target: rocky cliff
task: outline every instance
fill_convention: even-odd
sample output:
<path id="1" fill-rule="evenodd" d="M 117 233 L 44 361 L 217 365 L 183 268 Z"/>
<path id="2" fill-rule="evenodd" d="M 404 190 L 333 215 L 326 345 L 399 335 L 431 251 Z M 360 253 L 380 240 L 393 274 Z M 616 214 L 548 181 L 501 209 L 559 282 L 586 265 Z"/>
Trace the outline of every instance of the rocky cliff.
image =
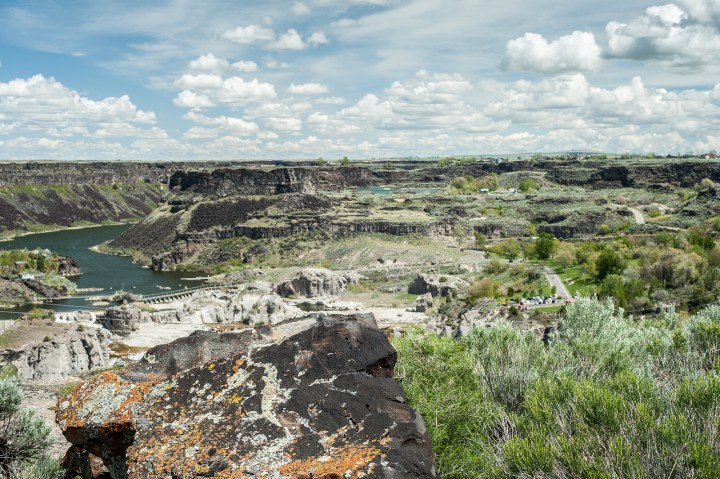
<path id="1" fill-rule="evenodd" d="M 212 196 L 245 195 L 276 195 L 286 193 L 311 193 L 321 190 L 333 190 L 356 186 L 367 186 L 377 181 L 372 171 L 366 168 L 352 167 L 315 167 L 313 168 L 281 168 L 266 170 L 254 168 L 239 168 L 235 169 L 223 168 L 210 171 L 178 171 L 173 174 L 169 183 L 170 188 L 177 192 L 189 192 Z"/>
<path id="2" fill-rule="evenodd" d="M 110 366 L 109 347 L 110 334 L 104 330 L 96 328 L 89 328 L 84 331 L 74 331 L 61 338 L 34 344 L 29 344 L 17 349 L 8 349 L 0 350 L 0 364 L 12 364 L 17 368 L 20 376 L 26 379 L 40 379 L 55 380 L 70 376 L 75 376 L 95 368 L 106 368 Z"/>
<path id="3" fill-rule="evenodd" d="M 309 316 L 265 331 L 249 330 L 233 334 L 199 333 L 148 351 L 141 361 L 121 370 L 108 371 L 79 386 L 57 403 L 57 420 L 69 442 L 73 443 L 74 473 L 88 472 L 92 456 L 101 458 L 112 479 L 149 479 L 217 477 L 222 478 L 328 479 L 346 477 L 427 479 L 437 477 L 429 438 L 420 415 L 404 403 L 403 388 L 391 379 L 397 355 L 371 316 L 320 316 Z"/>

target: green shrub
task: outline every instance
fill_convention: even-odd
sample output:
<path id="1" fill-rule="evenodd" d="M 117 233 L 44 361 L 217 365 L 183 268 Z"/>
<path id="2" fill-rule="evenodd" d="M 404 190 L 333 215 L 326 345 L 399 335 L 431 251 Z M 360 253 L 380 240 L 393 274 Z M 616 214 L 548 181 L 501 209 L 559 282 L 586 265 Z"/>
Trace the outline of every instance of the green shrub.
<path id="1" fill-rule="evenodd" d="M 20 381 L 17 377 L 0 378 L 0 427 L 0 477 L 6 478 L 35 479 L 51 479 L 55 477 L 61 477 L 57 463 L 48 460 L 45 454 L 50 445 L 50 429 L 41 418 L 35 416 L 35 412 L 31 410 L 21 409 L 23 397 Z"/>
<path id="2" fill-rule="evenodd" d="M 612 304 L 584 298 L 568 306 L 556 332 L 545 346 L 534 333 L 518 331 L 505 322 L 489 328 L 478 328 L 458 341 L 413 329 L 394 342 L 400 356 L 396 371 L 406 390 L 409 402 L 423 414 L 433 441 L 441 475 L 452 478 L 501 477 L 720 477 L 720 375 L 717 370 L 719 341 L 720 307 L 711 307 L 682 322 L 671 308 L 654 321 L 638 321 L 623 316 Z"/>

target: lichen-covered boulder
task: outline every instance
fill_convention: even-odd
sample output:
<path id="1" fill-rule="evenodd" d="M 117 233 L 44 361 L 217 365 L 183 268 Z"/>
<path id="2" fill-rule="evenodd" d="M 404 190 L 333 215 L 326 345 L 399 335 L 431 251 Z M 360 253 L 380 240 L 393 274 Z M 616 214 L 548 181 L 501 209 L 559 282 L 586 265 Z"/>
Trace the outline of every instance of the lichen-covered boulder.
<path id="1" fill-rule="evenodd" d="M 432 297 L 447 297 L 445 296 L 455 297 L 459 291 L 466 289 L 470 285 L 465 281 L 459 277 L 440 275 L 442 276 L 435 276 L 419 273 L 408 288 L 408 293 L 419 295 L 430 293 Z"/>
<path id="2" fill-rule="evenodd" d="M 314 479 L 349 478 L 437 478 L 429 437 L 419 414 L 404 403 L 403 388 L 391 378 L 397 355 L 370 315 L 312 315 L 261 331 L 256 329 L 230 334 L 199 332 L 170 344 L 152 348 L 139 362 L 120 370 L 107 371 L 82 384 L 58 401 L 57 420 L 69 442 L 102 459 L 113 479 L 220 478 Z"/>
<path id="3" fill-rule="evenodd" d="M 334 296 L 344 294 L 349 283 L 352 284 L 358 280 L 356 275 L 343 275 L 324 268 L 305 268 L 299 272 L 296 276 L 277 285 L 276 290 L 279 295 L 285 297 L 291 296 L 312 298 L 326 296 Z"/>

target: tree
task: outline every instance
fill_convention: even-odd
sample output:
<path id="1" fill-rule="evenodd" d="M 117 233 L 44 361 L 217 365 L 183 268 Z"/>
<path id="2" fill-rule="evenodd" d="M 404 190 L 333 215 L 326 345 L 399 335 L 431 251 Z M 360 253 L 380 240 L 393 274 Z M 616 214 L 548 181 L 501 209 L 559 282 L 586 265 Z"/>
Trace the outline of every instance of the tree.
<path id="1" fill-rule="evenodd" d="M 473 303 L 478 299 L 482 297 L 493 298 L 498 292 L 498 284 L 490 278 L 484 278 L 474 282 L 474 283 L 469 286 L 467 292 L 469 300 Z"/>
<path id="2" fill-rule="evenodd" d="M 550 258 L 554 249 L 556 240 L 552 234 L 543 232 L 539 236 L 535 241 L 536 253 L 539 259 L 546 260 Z"/>
<path id="3" fill-rule="evenodd" d="M 350 164 L 350 161 L 347 156 L 345 156 L 340 160 L 340 164 L 346 166 Z"/>
<path id="4" fill-rule="evenodd" d="M 475 242 L 475 246 L 476 248 L 481 250 L 485 248 L 487 241 L 487 236 L 483 234 L 478 232 L 474 232 Z"/>
<path id="5" fill-rule="evenodd" d="M 515 259 L 519 254 L 520 250 L 519 241 L 513 238 L 509 238 L 504 240 L 498 244 L 498 249 L 500 253 L 510 259 Z"/>
<path id="6" fill-rule="evenodd" d="M 493 173 L 483 177 L 478 180 L 477 184 L 477 188 L 480 189 L 496 190 L 499 186 L 499 178 L 497 174 Z"/>
<path id="7" fill-rule="evenodd" d="M 0 373 L 0 477 L 10 479 L 25 479 L 36 478 L 51 479 L 58 476 L 59 468 L 51 463 L 45 454 L 51 443 L 49 437 L 50 429 L 41 418 L 35 416 L 35 412 L 31 410 L 21 409 L 23 395 L 19 379 L 16 375 L 16 370 L 12 371 L 6 367 Z"/>
<path id="8" fill-rule="evenodd" d="M 608 275 L 615 274 L 622 274 L 626 266 L 626 263 L 619 253 L 618 253 L 613 249 L 609 248 L 605 248 L 600 254 L 596 262 L 596 275 L 598 280 L 604 280 Z"/>
<path id="9" fill-rule="evenodd" d="M 530 191 L 533 191 L 538 189 L 538 185 L 536 181 L 534 179 L 528 178 L 521 181 L 519 187 L 520 191 L 526 193 Z"/>
<path id="10" fill-rule="evenodd" d="M 571 243 L 565 242 L 558 242 L 554 249 L 553 260 L 558 263 L 563 270 L 567 269 L 574 262 L 576 258 L 576 254 L 575 247 Z"/>

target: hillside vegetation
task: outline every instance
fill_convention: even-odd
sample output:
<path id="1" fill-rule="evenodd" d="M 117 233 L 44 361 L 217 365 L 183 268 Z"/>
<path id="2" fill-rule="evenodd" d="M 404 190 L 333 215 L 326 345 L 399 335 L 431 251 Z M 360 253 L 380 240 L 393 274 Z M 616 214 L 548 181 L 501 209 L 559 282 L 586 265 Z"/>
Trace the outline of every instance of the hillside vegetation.
<path id="1" fill-rule="evenodd" d="M 513 477 L 623 477 L 720 477 L 720 307 L 712 306 L 683 321 L 670 309 L 659 319 L 644 322 L 627 318 L 611 304 L 584 298 L 569 306 L 556 331 L 545 344 L 534 334 L 516 330 L 508 324 L 474 329 L 469 336 L 456 340 L 413 329 L 394 342 L 400 356 L 396 373 L 402 381 L 411 405 L 421 412 L 430 430 L 441 474 L 446 478 Z"/>

